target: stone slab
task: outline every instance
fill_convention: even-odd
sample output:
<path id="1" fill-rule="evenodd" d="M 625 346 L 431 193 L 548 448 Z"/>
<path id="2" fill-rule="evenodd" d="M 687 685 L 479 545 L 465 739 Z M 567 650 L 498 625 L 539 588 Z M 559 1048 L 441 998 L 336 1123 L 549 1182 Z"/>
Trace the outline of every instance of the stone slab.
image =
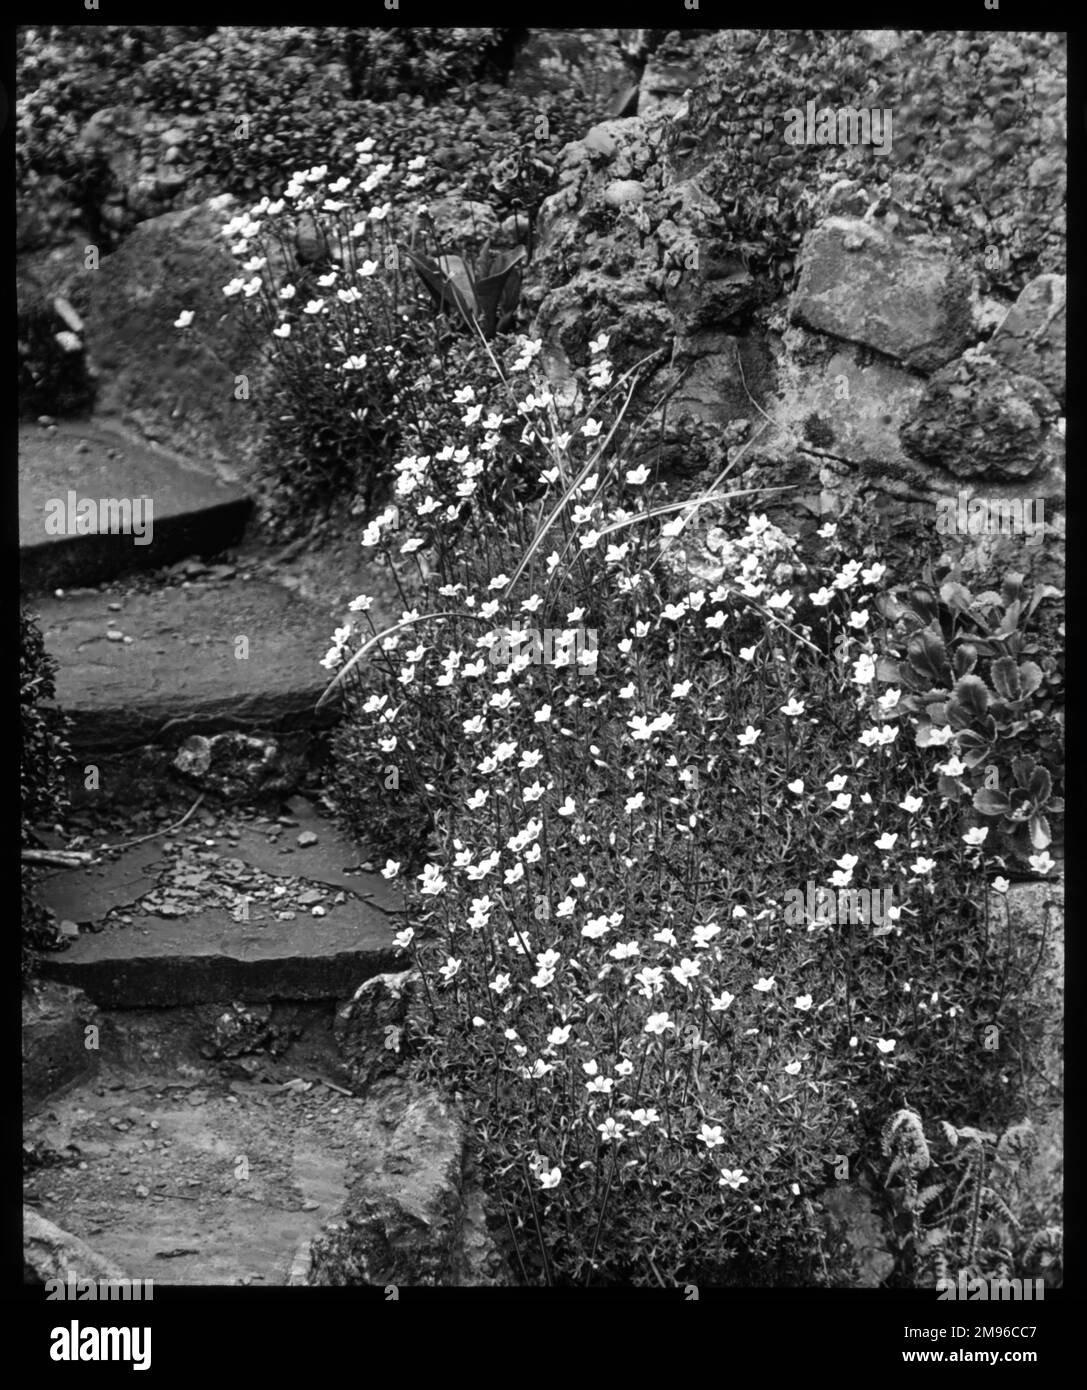
<path id="1" fill-rule="evenodd" d="M 162 567 L 194 554 L 213 555 L 241 539 L 252 503 L 241 489 L 209 472 L 202 472 L 181 457 L 103 421 L 91 420 L 79 423 L 62 423 L 47 429 L 35 423 L 19 426 L 19 523 L 21 570 L 23 585 L 33 590 L 97 583 L 136 570 Z M 96 504 L 96 530 L 84 535 L 55 535 L 46 533 L 47 503 L 58 498 L 68 507 L 70 492 L 76 504 L 85 499 L 151 500 L 150 542 L 143 544 L 132 534 L 110 534 L 108 510 Z"/>
<path id="2" fill-rule="evenodd" d="M 81 989 L 101 1008 L 167 1007 L 239 999 L 247 1001 L 344 999 L 372 975 L 404 967 L 404 955 L 392 942 L 393 929 L 384 916 L 367 905 L 350 901 L 320 917 L 300 916 L 293 921 L 235 922 L 225 910 L 211 909 L 178 919 L 142 918 L 143 925 L 84 934 L 68 950 L 43 962 L 42 975 Z"/>
<path id="3" fill-rule="evenodd" d="M 158 840 L 134 847 L 113 862 L 77 869 L 61 871 L 42 880 L 39 890 L 42 901 L 61 919 L 85 926 L 102 921 L 111 910 L 129 906 L 154 888 L 158 877 L 155 867 L 163 858 L 162 841 Z"/>
<path id="4" fill-rule="evenodd" d="M 332 709 L 317 713 L 315 705 L 329 677 L 319 663 L 329 644 L 334 622 L 324 609 L 265 579 L 198 583 L 125 596 L 120 613 L 108 610 L 116 595 L 91 591 L 38 602 L 46 648 L 58 662 L 57 701 L 73 719 L 71 745 L 81 751 L 113 751 L 155 742 L 179 743 L 187 734 L 232 729 L 280 730 L 317 727 L 335 717 Z M 123 640 L 110 640 L 108 631 L 120 632 Z"/>

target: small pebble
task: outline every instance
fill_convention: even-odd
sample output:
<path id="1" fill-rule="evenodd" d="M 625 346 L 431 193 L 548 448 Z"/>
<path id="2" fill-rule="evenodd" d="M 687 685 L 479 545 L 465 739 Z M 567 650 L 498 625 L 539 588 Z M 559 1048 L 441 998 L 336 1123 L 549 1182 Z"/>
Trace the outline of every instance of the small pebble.
<path id="1" fill-rule="evenodd" d="M 106 635 L 108 641 L 119 642 L 123 641 L 123 634 L 119 631 L 115 629 L 108 629 Z"/>
<path id="2" fill-rule="evenodd" d="M 311 831 L 303 831 L 297 838 L 297 844 L 301 847 L 305 847 L 318 843 L 318 838 L 317 834 Z"/>
<path id="3" fill-rule="evenodd" d="M 112 602 L 108 604 L 108 610 L 114 612 L 121 612 L 124 606 L 119 602 Z"/>

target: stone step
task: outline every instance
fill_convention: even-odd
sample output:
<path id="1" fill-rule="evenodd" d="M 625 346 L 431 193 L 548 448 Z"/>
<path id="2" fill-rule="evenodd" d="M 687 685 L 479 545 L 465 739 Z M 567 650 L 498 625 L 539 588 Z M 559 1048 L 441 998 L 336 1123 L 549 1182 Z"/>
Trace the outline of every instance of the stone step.
<path id="1" fill-rule="evenodd" d="M 69 949 L 42 961 L 41 976 L 80 989 L 100 1008 L 171 1007 L 237 999 L 255 1003 L 343 998 L 370 976 L 404 967 L 404 958 L 393 942 L 394 923 L 377 909 L 353 900 L 330 910 L 321 919 L 302 914 L 294 920 L 235 921 L 228 910 L 213 907 L 179 918 L 143 917 L 140 926 L 106 928 L 102 932 L 81 934 Z"/>
<path id="2" fill-rule="evenodd" d="M 252 505 L 241 488 L 155 444 L 144 441 L 115 422 L 99 419 L 49 426 L 22 424 L 19 429 L 19 521 L 21 576 L 24 587 L 32 591 L 98 583 L 133 571 L 164 567 L 190 555 L 214 555 L 241 539 Z M 123 504 L 117 511 L 107 503 Z"/>
<path id="3" fill-rule="evenodd" d="M 268 579 L 239 577 L 163 588 L 149 593 L 119 594 L 89 590 L 43 598 L 34 606 L 40 615 L 46 648 L 58 663 L 57 701 L 72 719 L 71 745 L 81 751 L 117 751 L 155 742 L 177 743 L 185 735 L 234 729 L 268 731 L 318 727 L 335 716 L 331 707 L 319 713 L 314 708 L 330 677 L 318 662 L 328 648 L 335 616 Z M 110 604 L 120 602 L 120 611 L 110 611 Z"/>
<path id="4" fill-rule="evenodd" d="M 393 942 L 404 906 L 398 886 L 378 874 L 367 850 L 355 844 L 301 796 L 289 801 L 289 826 L 270 816 L 248 816 L 228 810 L 204 814 L 197 834 L 180 833 L 129 847 L 115 859 L 43 878 L 42 900 L 71 931 L 85 927 L 67 950 L 43 959 L 42 975 L 81 990 L 101 1008 L 163 1008 L 235 999 L 254 1002 L 347 999 L 365 979 L 406 963 Z"/>

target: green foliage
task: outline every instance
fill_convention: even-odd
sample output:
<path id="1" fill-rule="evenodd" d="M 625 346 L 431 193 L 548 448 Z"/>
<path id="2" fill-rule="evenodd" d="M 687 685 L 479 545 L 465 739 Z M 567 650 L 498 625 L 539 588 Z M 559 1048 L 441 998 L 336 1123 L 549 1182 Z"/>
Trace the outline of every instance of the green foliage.
<path id="1" fill-rule="evenodd" d="M 967 824 L 985 823 L 995 829 L 1002 842 L 1022 859 L 1046 849 L 1053 839 L 1048 816 L 1063 812 L 1063 800 L 1053 794 L 1054 778 L 1060 779 L 1063 760 L 1063 665 L 1053 629 L 1027 630 L 1042 601 L 1060 597 L 1059 591 L 1045 584 L 1029 593 L 1020 574 L 1007 575 L 999 592 L 990 590 L 974 595 L 952 571 L 943 571 L 883 597 L 880 611 L 893 628 L 880 667 L 880 677 L 902 685 L 908 693 L 898 704 L 899 714 L 911 716 L 919 748 L 948 747 L 956 756 L 938 782 L 940 794 L 957 806 L 967 797 Z"/>
<path id="2" fill-rule="evenodd" d="M 65 320 L 27 283 L 27 298 L 17 317 L 18 367 L 18 390 L 20 419 L 35 419 L 43 414 L 65 417 L 89 414 L 94 402 L 94 384 L 88 373 L 81 343 Z"/>
<path id="3" fill-rule="evenodd" d="M 243 273 L 222 289 L 227 298 L 239 298 L 260 353 L 269 367 L 262 452 L 266 509 L 274 525 L 309 525 L 314 510 L 353 500 L 356 511 L 369 513 L 391 470 L 392 454 L 408 421 L 417 429 L 427 411 L 434 377 L 449 378 L 446 360 L 459 334 L 477 323 L 491 334 L 514 315 L 522 251 L 492 253 L 485 247 L 474 275 L 459 255 L 417 252 L 415 221 L 408 229 L 393 198 L 412 174 L 390 162 L 375 162 L 372 138 L 357 143 L 355 178 L 330 179 L 327 165 L 296 173 L 279 199 L 265 199 L 224 227 Z M 445 325 L 437 322 L 428 294 L 446 314 Z M 379 206 L 370 201 L 379 186 L 386 199 Z M 426 163 L 421 157 L 408 164 L 415 172 Z M 181 332 L 199 332 L 199 326 L 186 323 Z"/>
<path id="4" fill-rule="evenodd" d="M 46 651 L 40 628 L 34 616 L 24 608 L 20 613 L 20 693 L 21 737 L 20 780 L 23 845 L 30 843 L 29 827 L 34 824 L 51 827 L 62 820 L 68 808 L 64 773 L 70 754 L 66 738 L 67 721 L 55 705 L 55 663 Z M 23 865 L 21 875 L 24 980 L 29 975 L 36 952 L 59 944 L 54 916 L 35 898 L 35 871 Z"/>
<path id="5" fill-rule="evenodd" d="M 885 568 L 846 554 L 828 525 L 818 557 L 802 558 L 794 538 L 721 492 L 670 505 L 650 468 L 633 468 L 641 426 L 625 415 L 635 372 L 614 381 L 603 338 L 562 399 L 533 370 L 534 342 L 490 349 L 500 381 L 454 383 L 452 421 L 435 412 L 407 427 L 392 502 L 363 531 L 404 593 L 404 626 L 391 634 L 340 629 L 325 660 L 346 710 L 336 741 L 339 783 L 367 813 L 356 829 L 372 842 L 389 818 L 403 816 L 416 828 L 411 841 L 389 842 L 389 875 L 406 875 L 410 928 L 398 937 L 424 978 L 431 1030 L 420 1065 L 467 1104 L 489 1189 L 508 1218 L 526 1280 L 546 1283 L 804 1282 L 836 1277 L 823 1269 L 817 1198 L 839 1156 L 855 1167 L 877 1157 L 879 1118 L 910 1100 L 936 1112 L 1008 1120 L 1020 1104 L 1011 1079 L 1026 1024 L 1021 1003 L 1034 961 L 1024 942 L 993 939 L 983 905 L 1000 856 L 962 843 L 958 813 L 937 793 L 931 751 L 901 738 L 890 714 L 899 697 L 875 678 L 886 635 L 874 620 Z M 713 546 L 718 572 L 693 581 L 671 549 L 697 502 L 724 516 Z M 887 911 L 861 922 L 813 914 L 806 885 L 889 891 Z M 596 635 L 594 646 L 548 652 L 547 630 Z M 986 1050 L 982 1030 L 995 1023 L 1001 1050 Z"/>
<path id="6" fill-rule="evenodd" d="M 941 1121 L 935 1138 L 928 1140 L 920 1114 L 905 1107 L 889 1117 L 880 1139 L 886 1165 L 886 1179 L 897 1239 L 900 1279 L 908 1286 L 933 1289 L 941 1279 L 1004 1279 L 1044 1277 L 1047 1284 L 1060 1286 L 1063 1246 L 1060 1227 L 1029 1229 L 1022 1199 L 1023 1181 L 1038 1146 L 1029 1120 L 1007 1126 L 1001 1133 Z"/>
<path id="7" fill-rule="evenodd" d="M 884 31 L 879 43 L 870 31 L 728 30 L 717 34 L 700 64 L 699 80 L 686 115 L 674 122 L 667 139 L 684 177 L 689 160 L 704 190 L 723 207 L 722 233 L 754 268 L 789 283 L 803 236 L 819 215 L 819 205 L 836 181 L 848 179 L 885 213 L 961 239 L 985 288 L 1015 294 L 1037 273 L 1063 273 L 1066 250 L 1065 188 L 1061 173 L 1066 125 L 1066 40 L 1063 34 L 998 35 L 967 32 Z M 865 145 L 790 145 L 785 141 L 786 113 L 812 101 L 817 108 L 871 107 L 892 112 L 892 146 L 885 158 Z"/>
<path id="8" fill-rule="evenodd" d="M 64 773 L 70 754 L 66 738 L 67 721 L 55 705 L 55 662 L 46 651 L 41 630 L 35 617 L 24 608 L 20 614 L 20 701 L 22 744 L 20 771 L 21 806 L 24 823 L 52 826 L 63 818 L 68 806 Z"/>
<path id="9" fill-rule="evenodd" d="M 362 29 L 266 26 L 204 28 L 41 26 L 18 31 L 17 182 L 24 202 L 40 179 L 58 174 L 92 230 L 111 186 L 108 164 L 79 138 L 89 118 L 102 108 L 115 106 L 188 123 L 182 166 L 198 189 L 229 192 L 246 201 L 276 193 L 296 170 L 310 167 L 316 154 L 333 166 L 350 161 L 353 144 L 369 134 L 398 165 L 423 154 L 430 170 L 412 183 L 417 199 L 456 194 L 489 200 L 499 213 L 518 208 L 531 215 L 554 186 L 556 153 L 595 119 L 587 97 L 529 96 L 502 87 L 512 55 L 513 30 L 433 29 Z M 147 136 L 146 152 L 162 155 L 155 133 Z"/>

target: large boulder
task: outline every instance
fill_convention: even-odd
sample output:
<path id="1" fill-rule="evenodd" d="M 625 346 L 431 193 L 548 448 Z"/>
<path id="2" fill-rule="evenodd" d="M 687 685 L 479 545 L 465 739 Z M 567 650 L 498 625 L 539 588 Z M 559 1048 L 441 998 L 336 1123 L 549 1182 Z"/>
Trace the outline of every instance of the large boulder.
<path id="1" fill-rule="evenodd" d="M 312 1285 L 449 1286 L 507 1284 L 513 1281 L 487 1229 L 482 1198 L 471 1174 L 464 1123 L 446 1101 L 412 1081 L 385 1081 L 373 1091 L 364 1115 L 353 1127 L 354 1162 L 347 1199 L 340 1213 L 311 1244 L 297 1264 L 291 1281 Z"/>
<path id="2" fill-rule="evenodd" d="M 959 477 L 991 477 L 999 479 L 1024 479 L 1062 467 L 1064 454 L 1060 405 L 1042 382 L 1007 369 L 984 349 L 969 352 L 934 375 L 899 430 L 904 449 L 913 457 L 937 464 Z"/>
<path id="3" fill-rule="evenodd" d="M 970 278 L 944 241 L 928 236 L 898 237 L 876 223 L 856 218 L 828 218 L 805 240 L 800 263 L 800 279 L 790 307 L 794 321 L 828 335 L 867 346 L 914 369 L 931 372 L 957 357 L 975 339 Z"/>
<path id="4" fill-rule="evenodd" d="M 254 403 L 265 375 L 260 356 L 240 306 L 222 295 L 222 287 L 238 275 L 221 229 L 237 209 L 229 195 L 221 195 L 197 206 L 142 221 L 114 254 L 103 256 L 97 269 L 88 268 L 73 247 L 67 265 L 69 296 L 86 323 L 86 345 L 99 382 L 98 409 L 198 460 L 243 471 L 253 455 L 258 434 L 258 409 Z M 183 310 L 195 315 L 189 328 L 174 327 Z M 248 382 L 249 399 L 235 399 L 239 378 Z"/>
<path id="5" fill-rule="evenodd" d="M 56 1280 L 66 1285 L 70 1275 L 80 1281 L 129 1281 L 129 1277 L 122 1268 L 97 1252 L 80 1239 L 43 1217 L 31 1207 L 25 1206 L 23 1210 L 23 1244 L 24 1282 L 38 1286 Z"/>
<path id="6" fill-rule="evenodd" d="M 1065 276 L 1050 274 L 1036 277 L 1026 285 L 988 345 L 989 354 L 1014 373 L 1035 378 L 1044 384 L 1063 407 L 1065 398 L 1067 320 L 1066 315 L 1067 282 Z"/>

